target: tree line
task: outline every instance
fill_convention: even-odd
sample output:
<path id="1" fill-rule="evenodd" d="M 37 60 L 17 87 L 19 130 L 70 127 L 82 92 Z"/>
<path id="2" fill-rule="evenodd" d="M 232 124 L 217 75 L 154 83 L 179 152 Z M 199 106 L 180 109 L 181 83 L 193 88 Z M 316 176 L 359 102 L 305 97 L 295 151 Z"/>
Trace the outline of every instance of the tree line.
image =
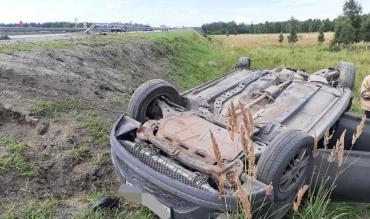
<path id="1" fill-rule="evenodd" d="M 202 32 L 209 34 L 215 35 L 222 34 L 250 34 L 273 33 L 287 33 L 290 31 L 291 21 L 270 22 L 266 21 L 265 23 L 253 24 L 248 24 L 242 23 L 238 24 L 233 21 L 231 22 L 215 22 L 202 25 Z M 322 26 L 325 32 L 333 31 L 334 29 L 335 20 L 325 19 L 324 20 L 318 19 L 310 19 L 303 21 L 295 21 L 299 32 L 318 32 Z"/>
<path id="2" fill-rule="evenodd" d="M 303 21 L 299 21 L 293 17 L 289 21 L 273 22 L 268 22 L 256 24 L 248 24 L 242 23 L 238 24 L 233 21 L 231 22 L 215 22 L 202 25 L 202 31 L 206 34 L 227 34 L 225 35 L 234 34 L 243 34 L 247 33 L 251 34 L 272 33 L 280 33 L 278 40 L 279 42 L 283 42 L 284 38 L 283 33 L 289 33 L 288 40 L 290 43 L 294 43 L 298 41 L 297 33 L 302 32 L 319 32 L 318 41 L 321 43 L 325 41 L 324 33 L 335 31 L 334 39 L 331 43 L 332 45 L 349 44 L 361 41 L 370 42 L 370 14 L 363 14 L 361 4 L 355 0 L 347 0 L 343 6 L 343 14 L 333 20 L 327 19 L 322 20 L 318 19 L 310 19 Z"/>

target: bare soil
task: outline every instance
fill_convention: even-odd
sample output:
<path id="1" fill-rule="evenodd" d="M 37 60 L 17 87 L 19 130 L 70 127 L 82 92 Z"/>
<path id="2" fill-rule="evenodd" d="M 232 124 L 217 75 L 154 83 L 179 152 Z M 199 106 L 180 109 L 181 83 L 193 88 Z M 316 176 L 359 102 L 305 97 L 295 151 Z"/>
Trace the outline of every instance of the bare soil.
<path id="1" fill-rule="evenodd" d="M 129 98 L 136 87 L 145 80 L 156 78 L 167 78 L 170 67 L 170 57 L 165 47 L 151 42 L 125 42 L 93 47 L 80 45 L 64 49 L 34 49 L 29 52 L 17 52 L 11 55 L 0 54 L 0 136 L 13 136 L 26 145 L 26 149 L 21 153 L 25 158 L 35 164 L 35 170 L 33 176 L 21 176 L 16 169 L 0 170 L 0 216 L 6 212 L 1 207 L 5 202 L 18 203 L 25 203 L 29 200 L 52 198 L 59 201 L 57 212 L 57 217 L 68 218 L 76 213 L 84 210 L 88 207 L 83 197 L 92 187 L 109 190 L 118 186 L 111 163 L 97 164 L 92 161 L 98 155 L 104 156 L 109 159 L 110 148 L 106 141 L 100 144 L 93 141 L 85 129 L 81 127 L 76 117 L 68 113 L 53 117 L 34 115 L 30 111 L 39 101 L 61 101 L 71 99 L 78 100 L 87 111 L 99 116 L 105 123 L 112 124 L 126 109 Z M 81 156 L 76 156 L 75 149 L 81 145 L 85 145 L 88 151 Z M 0 158 L 3 151 L 0 147 Z"/>

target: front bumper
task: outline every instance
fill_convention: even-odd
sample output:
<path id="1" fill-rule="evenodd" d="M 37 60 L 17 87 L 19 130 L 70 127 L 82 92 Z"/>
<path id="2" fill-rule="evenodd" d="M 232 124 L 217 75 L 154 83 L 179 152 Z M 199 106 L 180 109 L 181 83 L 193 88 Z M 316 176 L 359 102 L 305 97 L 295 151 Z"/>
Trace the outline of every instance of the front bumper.
<path id="1" fill-rule="evenodd" d="M 218 197 L 217 194 L 198 189 L 180 182 L 165 175 L 159 173 L 143 163 L 127 151 L 117 139 L 123 140 L 127 133 L 136 129 L 139 124 L 134 120 L 127 116 L 123 115 L 118 121 L 112 130 L 110 137 L 112 161 L 118 175 L 125 181 L 130 182 L 127 184 L 122 184 L 118 192 L 129 200 L 140 202 L 162 218 L 214 218 L 221 213 L 226 212 L 232 212 L 237 210 L 238 202 L 236 196 L 228 196 Z M 252 186 L 252 191 L 251 193 L 254 209 L 256 209 L 255 217 L 259 217 L 267 213 L 271 205 L 272 196 L 266 194 L 266 185 L 256 180 Z"/>

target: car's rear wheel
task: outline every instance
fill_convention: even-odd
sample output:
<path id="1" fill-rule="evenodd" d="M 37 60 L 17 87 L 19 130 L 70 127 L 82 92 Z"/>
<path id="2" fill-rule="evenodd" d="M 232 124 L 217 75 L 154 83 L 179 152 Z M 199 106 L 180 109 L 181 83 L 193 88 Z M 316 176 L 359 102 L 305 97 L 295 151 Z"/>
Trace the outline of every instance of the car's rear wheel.
<path id="1" fill-rule="evenodd" d="M 312 149 L 313 145 L 313 137 L 299 130 L 288 130 L 288 131 L 281 133 L 272 140 L 269 145 L 269 150 L 263 153 L 257 165 L 257 178 L 261 181 L 267 184 L 272 183 L 274 190 L 274 201 L 280 208 L 278 215 L 284 215 L 289 209 L 282 206 L 288 206 L 294 199 L 295 195 L 304 184 L 309 183 L 309 179 L 312 173 L 313 161 Z"/>
<path id="2" fill-rule="evenodd" d="M 241 68 L 250 69 L 251 65 L 251 59 L 248 57 L 240 57 L 239 62 L 236 66 L 236 68 Z"/>
<path id="3" fill-rule="evenodd" d="M 142 123 L 148 120 L 152 119 L 156 120 L 163 117 L 162 112 L 156 100 L 161 98 L 165 98 L 172 102 L 176 104 L 180 104 L 180 96 L 178 92 L 174 86 L 167 82 L 163 80 L 159 79 L 154 79 L 146 82 L 138 87 L 133 94 L 130 99 L 128 106 L 128 116 Z"/>
<path id="4" fill-rule="evenodd" d="M 349 62 L 342 62 L 338 64 L 336 68 L 339 72 L 339 81 L 338 79 L 339 86 L 346 87 L 352 90 L 353 90 L 355 82 L 356 72 L 355 66 L 353 63 Z"/>

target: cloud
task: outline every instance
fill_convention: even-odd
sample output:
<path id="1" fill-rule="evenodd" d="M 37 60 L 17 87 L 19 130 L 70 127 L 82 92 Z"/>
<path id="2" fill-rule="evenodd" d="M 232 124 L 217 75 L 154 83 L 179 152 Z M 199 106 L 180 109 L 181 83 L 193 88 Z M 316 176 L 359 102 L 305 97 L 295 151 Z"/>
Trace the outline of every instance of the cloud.
<path id="1" fill-rule="evenodd" d="M 194 15 L 195 15 L 199 14 L 199 10 L 198 10 L 193 9 L 189 11 L 189 14 Z"/>

